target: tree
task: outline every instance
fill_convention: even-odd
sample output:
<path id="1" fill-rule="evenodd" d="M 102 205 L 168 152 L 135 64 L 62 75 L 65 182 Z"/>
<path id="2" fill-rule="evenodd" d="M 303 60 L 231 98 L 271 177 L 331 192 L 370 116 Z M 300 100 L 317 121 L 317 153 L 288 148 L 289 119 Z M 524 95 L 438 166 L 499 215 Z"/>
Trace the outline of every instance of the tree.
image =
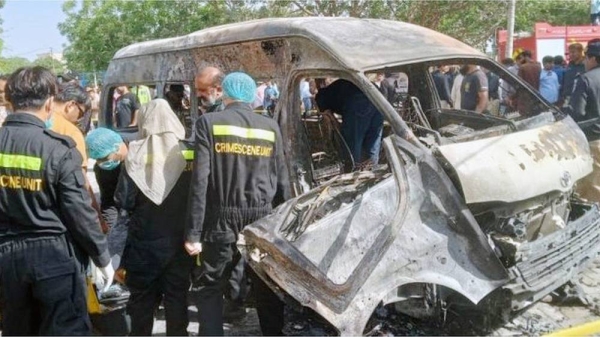
<path id="1" fill-rule="evenodd" d="M 31 62 L 25 58 L 19 57 L 12 57 L 8 58 L 0 58 L 0 74 L 9 74 L 22 67 L 28 66 L 32 63 Z"/>
<path id="2" fill-rule="evenodd" d="M 106 68 L 114 53 L 121 48 L 135 42 L 184 35 L 210 26 L 259 18 L 302 16 L 340 16 L 400 20 L 437 30 L 483 50 L 488 40 L 493 37 L 496 30 L 507 26 L 508 0 L 330 0 L 204 0 L 138 1 L 116 0 L 107 1 L 95 0 L 67 0 L 62 7 L 68 18 L 58 26 L 70 43 L 64 54 L 70 68 L 82 71 L 90 71 Z M 517 0 L 516 30 L 532 30 L 535 22 L 544 21 L 554 25 L 573 24 L 587 24 L 589 19 L 589 0 Z"/>
<path id="3" fill-rule="evenodd" d="M 546 22 L 550 24 L 559 26 L 566 25 L 586 25 L 590 23 L 590 0 L 522 0 L 516 2 L 515 31 L 527 31 L 532 32 L 534 27 L 534 22 Z"/>
<path id="4" fill-rule="evenodd" d="M 46 57 L 39 58 L 34 61 L 33 64 L 38 66 L 42 66 L 48 69 L 53 71 L 55 74 L 59 74 L 65 71 L 65 67 L 63 63 L 50 56 L 44 56 Z"/>
<path id="5" fill-rule="evenodd" d="M 4 7 L 6 2 L 5 0 L 0 0 L 0 9 Z M 0 39 L 0 53 L 2 52 L 4 43 L 2 39 Z M 0 34 L 3 33 L 3 28 L 2 30 L 1 26 L 3 22 L 3 21 L 0 17 Z"/>
<path id="6" fill-rule="evenodd" d="M 132 43 L 137 42 L 186 34 L 207 27 L 224 23 L 230 22 L 231 18 L 227 17 L 227 2 L 174 0 L 170 1 L 136 1 L 116 0 L 112 1 L 84 0 L 78 10 L 76 0 L 68 0 L 63 5 L 63 10 L 67 15 L 66 21 L 58 25 L 62 34 L 66 36 L 70 43 L 64 52 L 69 68 L 81 71 L 89 71 L 106 68 L 111 58 L 117 50 Z"/>

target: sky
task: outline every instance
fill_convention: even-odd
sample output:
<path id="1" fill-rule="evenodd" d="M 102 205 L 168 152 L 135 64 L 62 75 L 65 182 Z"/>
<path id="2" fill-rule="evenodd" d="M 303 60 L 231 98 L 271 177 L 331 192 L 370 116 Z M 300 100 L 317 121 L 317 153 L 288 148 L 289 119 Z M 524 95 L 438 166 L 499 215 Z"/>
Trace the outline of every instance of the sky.
<path id="1" fill-rule="evenodd" d="M 3 21 L 2 26 L 3 32 L 1 36 L 4 42 L 2 53 L 2 57 L 10 57 L 15 56 L 22 57 L 32 60 L 37 59 L 37 54 L 50 52 L 51 47 L 53 52 L 62 52 L 63 45 L 67 43 L 66 38 L 61 35 L 57 26 L 59 22 L 63 22 L 66 16 L 62 11 L 63 0 L 7 0 L 5 5 L 0 11 L 0 16 Z"/>

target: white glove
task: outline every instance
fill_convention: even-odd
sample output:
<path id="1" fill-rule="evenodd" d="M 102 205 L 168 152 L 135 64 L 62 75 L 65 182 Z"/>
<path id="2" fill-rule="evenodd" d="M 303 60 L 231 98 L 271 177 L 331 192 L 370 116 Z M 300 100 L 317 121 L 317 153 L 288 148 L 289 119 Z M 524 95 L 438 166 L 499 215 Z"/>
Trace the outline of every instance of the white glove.
<path id="1" fill-rule="evenodd" d="M 101 289 L 102 292 L 108 290 L 108 288 L 112 285 L 115 272 L 112 266 L 112 263 L 108 263 L 108 265 L 104 267 L 97 267 L 98 270 L 100 275 L 99 276 L 97 272 L 96 278 L 96 282 L 95 283 L 98 289 L 102 288 Z"/>
<path id="2" fill-rule="evenodd" d="M 199 242 L 185 242 L 184 247 L 189 255 L 192 256 L 197 255 L 202 252 L 202 244 Z"/>

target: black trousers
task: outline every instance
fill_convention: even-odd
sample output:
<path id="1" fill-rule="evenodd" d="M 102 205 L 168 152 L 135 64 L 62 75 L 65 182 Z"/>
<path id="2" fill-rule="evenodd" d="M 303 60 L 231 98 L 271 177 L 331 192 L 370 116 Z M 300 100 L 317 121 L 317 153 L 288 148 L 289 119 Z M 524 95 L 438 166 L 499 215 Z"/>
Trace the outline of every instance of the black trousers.
<path id="1" fill-rule="evenodd" d="M 85 282 L 82 264 L 76 259 L 71 245 L 65 235 L 52 237 L 18 238 L 0 241 L 0 263 L 3 294 L 2 302 L 3 320 L 3 335 L 91 335 L 91 326 L 87 311 L 85 289 Z"/>
<path id="2" fill-rule="evenodd" d="M 248 284 L 247 278 L 245 270 L 245 262 L 238 250 L 234 246 L 234 251 L 233 255 L 231 273 L 224 292 L 225 298 L 232 302 L 233 304 L 241 306 L 245 300 L 248 294 L 249 289 Z"/>
<path id="3" fill-rule="evenodd" d="M 204 242 L 203 247 L 201 263 L 194 272 L 192 292 L 193 299 L 198 309 L 198 318 L 200 325 L 199 335 L 212 336 L 220 336 L 224 335 L 223 326 L 223 295 L 227 290 L 232 271 L 237 264 L 241 256 L 235 244 L 228 244 Z M 281 335 L 283 324 L 283 304 L 271 290 L 257 277 L 253 277 L 253 287 L 256 299 L 261 328 L 263 335 Z"/>
<path id="4" fill-rule="evenodd" d="M 127 306 L 127 311 L 131 318 L 131 336 L 150 336 L 153 330 L 154 314 L 162 299 L 165 307 L 166 329 L 166 334 L 170 336 L 187 336 L 188 318 L 187 295 L 190 284 L 190 271 L 192 260 L 183 251 L 184 255 L 176 256 L 166 267 L 156 279 L 153 275 L 147 275 L 140 271 L 132 270 L 127 270 L 126 283 L 130 291 L 130 296 Z M 154 266 L 148 265 L 148 269 Z"/>

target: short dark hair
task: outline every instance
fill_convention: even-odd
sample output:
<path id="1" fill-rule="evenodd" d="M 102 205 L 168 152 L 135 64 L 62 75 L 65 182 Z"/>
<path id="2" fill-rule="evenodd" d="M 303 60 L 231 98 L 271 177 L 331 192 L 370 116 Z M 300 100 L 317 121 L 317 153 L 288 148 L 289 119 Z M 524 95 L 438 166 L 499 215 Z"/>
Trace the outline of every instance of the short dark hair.
<path id="1" fill-rule="evenodd" d="M 544 58 L 543 56 L 542 62 L 543 64 L 550 63 L 554 63 L 554 57 L 550 56 L 545 56 Z"/>
<path id="2" fill-rule="evenodd" d="M 184 90 L 184 85 L 180 84 L 171 84 L 169 87 L 169 91 L 175 92 L 182 93 L 186 90 Z"/>
<path id="3" fill-rule="evenodd" d="M 59 85 L 58 93 L 55 98 L 56 101 L 63 103 L 70 101 L 75 101 L 76 103 L 84 105 L 87 110 L 91 108 L 91 99 L 85 90 L 79 85 L 77 83 L 67 82 Z"/>
<path id="4" fill-rule="evenodd" d="M 56 95 L 58 90 L 57 85 L 57 77 L 49 70 L 40 66 L 33 67 L 26 67 L 20 68 L 11 74 L 7 81 L 6 88 L 6 98 L 12 105 L 14 110 L 34 109 L 39 110 L 49 98 Z"/>
<path id="5" fill-rule="evenodd" d="M 559 65 L 562 66 L 564 62 L 564 57 L 560 55 L 556 55 L 553 60 L 555 65 Z"/>

